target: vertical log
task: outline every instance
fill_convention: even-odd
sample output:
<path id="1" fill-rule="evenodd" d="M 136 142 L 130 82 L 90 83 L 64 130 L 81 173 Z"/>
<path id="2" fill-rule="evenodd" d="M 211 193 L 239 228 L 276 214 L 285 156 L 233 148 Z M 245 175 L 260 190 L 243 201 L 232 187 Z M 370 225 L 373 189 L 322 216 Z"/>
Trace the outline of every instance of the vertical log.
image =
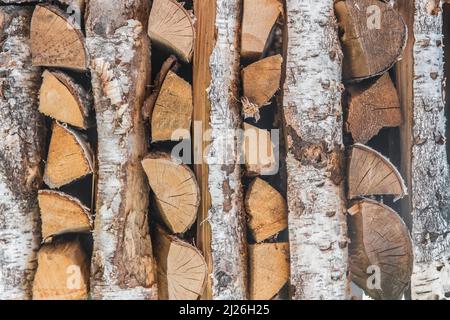
<path id="1" fill-rule="evenodd" d="M 40 238 L 39 231 L 39 212 L 37 198 L 37 192 L 42 180 L 41 166 L 44 147 L 44 127 L 43 120 L 38 111 L 38 95 L 40 83 L 40 70 L 31 66 L 31 55 L 29 39 L 30 33 L 29 29 L 32 11 L 30 7 L 5 6 L 0 8 L 0 34 L 2 41 L 0 47 L 0 80 L 1 84 L 0 105 L 0 300 L 9 299 L 31 299 L 31 287 L 36 266 L 36 252 L 39 247 Z"/>
<path id="2" fill-rule="evenodd" d="M 147 148 L 141 111 L 150 72 L 150 54 L 146 28 L 149 10 L 149 2 L 144 0 L 91 0 L 88 7 L 87 30 L 87 46 L 91 59 L 92 82 L 97 116 L 98 136 L 98 177 L 97 214 L 95 223 L 91 289 L 93 299 L 153 299 L 157 296 L 154 270 L 154 264 L 148 227 L 148 188 L 141 162 Z"/>
<path id="3" fill-rule="evenodd" d="M 343 184 L 343 144 L 342 140 L 341 79 L 341 52 L 333 9 L 333 1 L 287 0 L 287 29 L 288 37 L 287 48 L 286 81 L 284 89 L 284 112 L 287 140 L 287 148 L 289 226 L 291 250 L 291 272 L 292 298 L 297 299 L 344 299 L 348 298 L 347 259 L 348 252 L 347 245 L 345 209 L 346 205 Z"/>

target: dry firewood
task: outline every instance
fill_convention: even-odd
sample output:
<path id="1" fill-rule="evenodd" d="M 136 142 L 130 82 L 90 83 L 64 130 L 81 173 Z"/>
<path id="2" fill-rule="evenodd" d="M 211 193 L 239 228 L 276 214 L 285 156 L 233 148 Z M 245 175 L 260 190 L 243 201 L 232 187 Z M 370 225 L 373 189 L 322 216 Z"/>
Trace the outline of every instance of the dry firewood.
<path id="1" fill-rule="evenodd" d="M 399 97 L 388 72 L 379 78 L 373 81 L 369 81 L 348 86 L 349 98 L 349 110 L 347 122 L 347 129 L 352 135 L 355 142 L 360 143 L 366 143 L 376 135 L 383 127 L 396 127 L 401 125 L 402 120 Z"/>
<path id="2" fill-rule="evenodd" d="M 394 195 L 399 199 L 407 195 L 407 189 L 403 179 L 395 166 L 386 158 L 375 150 L 361 144 L 355 144 L 352 148 L 350 157 L 348 174 L 349 194 L 349 198 L 352 199 L 359 197 L 378 195 Z"/>
<path id="3" fill-rule="evenodd" d="M 40 250 L 38 256 L 38 267 L 34 281 L 33 288 L 33 300 L 87 300 L 89 291 L 89 259 L 83 250 L 79 239 L 67 241 L 58 241 L 54 243 L 44 245 Z"/>
<path id="4" fill-rule="evenodd" d="M 90 232 L 92 227 L 92 217 L 89 209 L 82 204 L 79 200 L 71 196 L 57 191 L 41 190 L 38 197 L 42 224 L 42 236 L 44 240 L 46 240 L 54 236 L 70 233 L 83 233 Z"/>
<path id="5" fill-rule="evenodd" d="M 93 160 L 93 153 L 89 145 L 84 136 L 62 124 L 55 122 L 53 126 L 53 131 L 50 143 L 48 156 L 45 168 L 44 181 L 50 188 L 59 188 L 87 176 L 92 173 L 94 169 Z"/>
<path id="6" fill-rule="evenodd" d="M 168 154 L 160 153 L 151 153 L 141 162 L 148 177 L 150 186 L 155 196 L 156 203 L 159 213 L 169 229 L 174 233 L 184 233 L 192 226 L 196 219 L 200 201 L 199 188 L 194 174 L 190 168 L 174 159 Z"/>
<path id="7" fill-rule="evenodd" d="M 31 26 L 31 47 L 34 66 L 60 67 L 83 71 L 87 69 L 88 60 L 84 42 L 84 37 L 80 30 L 80 26 L 73 20 L 68 19 L 66 14 L 57 7 L 49 5 L 38 5 L 34 11 Z"/>
<path id="8" fill-rule="evenodd" d="M 257 117 L 258 109 L 268 104 L 280 87 L 281 75 L 281 70 L 283 59 L 281 55 L 276 55 L 264 59 L 250 65 L 242 70 L 243 92 L 244 96 L 243 103 L 244 112 L 247 117 Z"/>
<path id="9" fill-rule="evenodd" d="M 250 185 L 246 194 L 245 203 L 246 211 L 249 217 L 248 227 L 256 242 L 261 242 L 269 238 L 286 229 L 288 225 L 287 218 L 287 205 L 285 200 L 278 191 L 273 188 L 270 184 L 259 178 L 256 178 Z"/>
<path id="10" fill-rule="evenodd" d="M 148 33 L 151 39 L 158 45 L 174 53 L 182 60 L 186 62 L 190 62 L 193 54 L 193 50 L 195 35 L 194 23 L 192 13 L 185 10 L 182 4 L 175 0 L 155 0 L 153 3 L 149 19 Z"/>
<path id="11" fill-rule="evenodd" d="M 63 72 L 51 71 L 46 70 L 43 74 L 43 82 L 40 91 L 40 100 L 39 111 L 44 114 L 54 119 L 82 129 L 87 129 L 91 124 L 88 118 L 92 107 L 92 98 L 84 88 L 78 84 L 70 77 Z"/>
<path id="12" fill-rule="evenodd" d="M 392 6 L 385 2 L 378 0 L 341 0 L 335 2 L 335 9 L 341 31 L 341 39 L 343 47 L 344 58 L 343 67 L 343 78 L 348 81 L 365 79 L 371 77 L 382 74 L 393 66 L 399 59 L 405 47 L 407 39 L 407 28 L 400 14 L 394 10 Z"/>
<path id="13" fill-rule="evenodd" d="M 401 299 L 410 282 L 413 264 L 412 242 L 406 225 L 396 212 L 383 204 L 370 200 L 363 200 L 354 205 L 349 211 L 349 236 L 351 240 L 349 247 L 350 268 L 352 280 L 359 286 L 364 289 L 367 294 L 376 299 Z"/>
<path id="14" fill-rule="evenodd" d="M 271 136 L 269 131 L 261 129 L 244 122 L 244 136 L 243 151 L 245 160 L 246 174 L 250 176 L 267 175 L 272 175 L 276 173 L 276 169 L 278 168 Z"/>
<path id="15" fill-rule="evenodd" d="M 276 296 L 277 294 L 288 281 L 290 272 L 289 259 L 289 243 L 262 243 L 264 244 L 249 245 L 250 283 L 250 299 L 255 300 L 269 300 Z"/>
<path id="16" fill-rule="evenodd" d="M 196 300 L 203 292 L 208 274 L 206 263 L 200 251 L 195 247 L 173 236 L 168 235 L 160 226 L 156 227 L 155 246 L 155 255 L 157 262 L 159 299 L 164 300 Z"/>
<path id="17" fill-rule="evenodd" d="M 245 59 L 256 59 L 260 58 L 266 46 L 267 41 L 274 25 L 280 15 L 283 11 L 283 6 L 280 0 L 244 0 L 243 5 L 243 16 L 241 40 L 241 56 Z"/>

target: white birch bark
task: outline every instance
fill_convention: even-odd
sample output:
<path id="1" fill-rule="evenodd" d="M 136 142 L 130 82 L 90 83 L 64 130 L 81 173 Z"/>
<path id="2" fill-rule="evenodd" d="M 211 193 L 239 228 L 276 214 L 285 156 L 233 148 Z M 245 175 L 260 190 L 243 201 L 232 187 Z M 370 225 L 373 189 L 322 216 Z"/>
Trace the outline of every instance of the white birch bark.
<path id="1" fill-rule="evenodd" d="M 147 150 L 143 121 L 141 111 L 150 72 L 150 54 L 146 28 L 149 9 L 147 0 L 90 0 L 88 7 L 87 32 L 87 47 L 89 52 L 98 131 L 98 186 L 92 267 L 91 292 L 94 299 L 154 299 L 157 295 L 152 251 L 148 225 L 148 197 L 149 189 L 142 166 L 141 161 Z"/>
<path id="2" fill-rule="evenodd" d="M 38 111 L 38 95 L 41 74 L 39 68 L 31 67 L 31 54 L 29 40 L 30 32 L 29 28 L 32 11 L 32 7 L 5 6 L 0 8 L 0 34 L 2 41 L 0 45 L 0 186 L 0 300 L 19 300 L 31 298 L 31 288 L 36 266 L 36 252 L 40 245 L 39 212 L 37 200 L 37 192 L 42 180 L 42 159 L 44 148 L 44 136 L 45 132 L 43 119 Z"/>
<path id="3" fill-rule="evenodd" d="M 288 35 L 287 52 L 286 81 L 284 89 L 284 112 L 288 152 L 287 156 L 289 225 L 291 251 L 291 286 L 293 299 L 347 299 L 349 294 L 349 285 L 347 277 L 348 264 L 347 260 L 346 207 L 343 184 L 343 156 L 341 95 L 341 61 L 342 55 L 339 43 L 332 1 L 326 0 L 287 0 L 287 29 Z"/>
<path id="4" fill-rule="evenodd" d="M 211 143 L 207 156 L 207 160 L 209 164 L 209 189 L 211 197 L 211 207 L 209 211 L 209 220 L 212 230 L 211 243 L 213 266 L 212 285 L 213 299 L 238 300 L 247 299 L 247 254 L 241 178 L 239 139 L 236 135 L 236 129 L 240 129 L 242 125 L 238 102 L 239 52 L 238 42 L 241 14 L 241 0 L 216 0 L 216 43 L 210 61 L 211 76 L 212 80 L 209 90 L 209 96 L 211 103 L 210 123 L 211 127 Z"/>
<path id="5" fill-rule="evenodd" d="M 445 123 L 443 91 L 444 72 L 443 59 L 442 14 L 440 1 L 416 0 L 413 31 L 415 40 L 413 48 L 414 71 L 413 78 L 413 122 L 412 170 L 411 174 L 412 182 L 412 190 L 411 194 L 413 226 L 412 230 L 415 260 L 411 286 L 413 299 L 442 299 L 450 296 L 450 181 L 445 142 Z"/>

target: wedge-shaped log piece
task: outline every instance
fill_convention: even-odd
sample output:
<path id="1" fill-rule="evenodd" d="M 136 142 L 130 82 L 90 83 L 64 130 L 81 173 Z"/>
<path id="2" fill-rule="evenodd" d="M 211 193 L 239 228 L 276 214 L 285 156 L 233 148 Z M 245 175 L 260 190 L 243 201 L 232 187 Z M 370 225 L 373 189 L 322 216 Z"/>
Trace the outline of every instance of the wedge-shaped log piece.
<path id="1" fill-rule="evenodd" d="M 148 177 L 150 186 L 155 196 L 156 205 L 158 209 L 159 213 L 169 229 L 174 233 L 184 233 L 192 226 L 196 219 L 197 213 L 200 203 L 199 188 L 194 174 L 190 168 L 171 158 L 170 154 L 160 153 L 151 153 L 141 162 Z"/>
<path id="2" fill-rule="evenodd" d="M 151 123 L 152 137 L 152 142 L 165 141 L 177 141 L 190 138 L 190 131 L 193 111 L 192 86 L 172 71 L 169 71 L 164 81 L 154 107 Z"/>
<path id="3" fill-rule="evenodd" d="M 405 223 L 394 210 L 380 203 L 370 200 L 363 200 L 354 205 L 349 211 L 349 235 L 351 239 L 349 250 L 351 276 L 353 281 L 374 299 L 400 299 L 407 288 L 411 278 L 413 263 L 412 241 Z M 379 289 L 374 288 L 378 283 Z"/>
<path id="4" fill-rule="evenodd" d="M 244 137 L 243 150 L 247 175 L 251 176 L 266 175 L 271 175 L 276 174 L 278 167 L 276 160 L 272 138 L 270 132 L 266 130 L 260 129 L 247 123 L 244 123 Z"/>
<path id="5" fill-rule="evenodd" d="M 79 240 L 72 240 L 70 241 L 59 241 L 55 243 L 44 245 L 41 249 L 38 255 L 38 267 L 34 281 L 33 290 L 33 300 L 85 300 L 88 298 L 89 286 L 89 260 L 83 249 Z"/>
<path id="6" fill-rule="evenodd" d="M 289 261 L 289 243 L 264 243 L 249 246 L 250 280 L 250 299 L 255 300 L 269 300 L 276 296 L 289 279 L 290 270 Z"/>
<path id="7" fill-rule="evenodd" d="M 155 246 L 155 254 L 157 262 L 159 298 L 161 300 L 196 300 L 204 291 L 208 273 L 206 263 L 200 251 L 195 247 L 173 236 L 168 235 L 159 225 L 156 229 Z"/>
<path id="8" fill-rule="evenodd" d="M 41 215 L 42 227 L 42 236 L 44 240 L 48 239 L 54 236 L 70 233 L 83 233 L 90 232 L 92 228 L 92 219 L 90 210 L 86 207 L 77 199 L 61 192 L 48 190 L 41 190 L 38 197 Z"/>
<path id="9" fill-rule="evenodd" d="M 382 74 L 396 63 L 400 57 L 406 45 L 407 37 L 407 28 L 400 14 L 388 3 L 378 0 L 343 0 L 335 2 L 335 9 L 341 31 L 341 40 L 343 48 L 344 57 L 343 66 L 343 78 L 348 81 L 365 79 L 371 77 Z"/>
<path id="10" fill-rule="evenodd" d="M 348 172 L 349 194 L 349 198 L 352 199 L 359 197 L 378 195 L 394 195 L 399 199 L 407 195 L 407 189 L 403 179 L 395 166 L 386 158 L 375 150 L 361 144 L 355 144 L 352 148 Z"/>
<path id="11" fill-rule="evenodd" d="M 266 46 L 267 41 L 274 25 L 280 15 L 283 11 L 283 6 L 280 0 L 244 0 L 243 7 L 243 15 L 241 39 L 241 56 L 245 59 L 256 59 L 260 58 Z"/>
<path id="12" fill-rule="evenodd" d="M 287 219 L 288 215 L 288 211 L 286 201 L 281 195 L 281 194 L 265 181 L 257 177 L 250 185 L 246 194 L 245 203 L 246 211 L 249 217 L 248 226 L 256 242 L 261 242 L 271 237 L 288 228 L 288 223 Z"/>
<path id="13" fill-rule="evenodd" d="M 45 168 L 44 181 L 50 188 L 58 188 L 85 177 L 93 172 L 93 157 L 91 148 L 83 136 L 77 132 L 58 123 L 54 123 L 53 129 L 46 166 Z"/>
<path id="14" fill-rule="evenodd" d="M 388 73 L 375 80 L 356 84 L 348 86 L 349 98 L 349 110 L 347 122 L 347 129 L 352 135 L 355 142 L 360 143 L 366 143 L 376 135 L 383 127 L 396 127 L 401 125 L 402 120 L 399 97 L 392 81 Z"/>
<path id="15" fill-rule="evenodd" d="M 148 33 L 152 41 L 153 41 L 158 45 L 172 52 L 185 62 L 190 62 L 193 54 L 193 49 L 195 36 L 195 32 L 192 14 L 185 9 L 182 4 L 179 3 L 175 0 L 154 0 L 149 19 Z"/>
<path id="16" fill-rule="evenodd" d="M 84 37 L 80 30 L 80 26 L 76 25 L 72 19 L 68 19 L 65 13 L 56 7 L 48 5 L 37 5 L 33 15 L 31 25 L 31 40 L 32 60 L 34 66 L 60 67 L 83 71 L 87 69 L 87 56 L 84 41 Z"/>

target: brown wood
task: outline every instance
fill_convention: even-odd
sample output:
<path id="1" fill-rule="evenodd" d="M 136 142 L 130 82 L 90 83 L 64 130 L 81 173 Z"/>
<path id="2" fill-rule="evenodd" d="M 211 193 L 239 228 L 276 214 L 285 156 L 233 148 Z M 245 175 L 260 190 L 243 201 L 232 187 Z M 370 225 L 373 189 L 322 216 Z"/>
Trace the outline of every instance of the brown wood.
<path id="1" fill-rule="evenodd" d="M 366 79 L 383 73 L 394 65 L 400 58 L 406 44 L 407 38 L 407 28 L 401 16 L 394 10 L 390 4 L 379 0 L 341 0 L 335 2 L 335 10 L 341 31 L 341 40 L 343 48 L 344 57 L 343 66 L 343 77 L 346 81 Z M 378 25 L 377 18 L 380 22 Z"/>
<path id="2" fill-rule="evenodd" d="M 411 278 L 413 263 L 412 241 L 405 223 L 394 210 L 380 203 L 370 200 L 363 200 L 354 205 L 349 211 L 349 236 L 351 240 L 349 247 L 349 252 L 351 275 L 352 280 L 362 288 L 374 299 L 400 299 L 407 288 Z M 373 270 L 367 268 L 375 266 L 380 270 L 380 285 L 379 289 L 367 286 L 376 284 L 368 278 L 373 274 Z"/>
<path id="3" fill-rule="evenodd" d="M 353 138 L 355 142 L 364 144 L 376 136 L 381 129 L 385 127 L 396 127 L 401 125 L 402 120 L 399 97 L 388 72 L 379 78 L 348 86 L 349 100 L 349 108 L 347 122 L 347 131 L 351 132 Z"/>
<path id="4" fill-rule="evenodd" d="M 192 13 L 187 11 L 182 4 L 175 0 L 154 0 L 149 20 L 148 33 L 151 39 L 158 45 L 172 52 L 185 62 L 190 62 L 192 58 L 194 48 L 195 32 Z"/>
<path id="5" fill-rule="evenodd" d="M 244 138 L 243 151 L 245 160 L 246 174 L 250 176 L 267 175 L 272 175 L 276 172 L 277 166 L 273 143 L 270 132 L 266 130 L 258 128 L 247 123 L 244 123 Z"/>
<path id="6" fill-rule="evenodd" d="M 87 69 L 88 60 L 84 43 L 84 37 L 80 30 L 80 26 L 76 25 L 73 20 L 69 20 L 67 16 L 63 11 L 56 7 L 51 5 L 38 5 L 34 11 L 31 26 L 31 46 L 33 66 L 62 67 L 82 71 Z"/>
<path id="7" fill-rule="evenodd" d="M 288 228 L 288 223 L 287 218 L 288 212 L 286 201 L 278 191 L 265 181 L 257 177 L 250 185 L 247 191 L 245 202 L 246 212 L 249 217 L 248 224 L 248 228 L 256 242 L 261 242 Z"/>

